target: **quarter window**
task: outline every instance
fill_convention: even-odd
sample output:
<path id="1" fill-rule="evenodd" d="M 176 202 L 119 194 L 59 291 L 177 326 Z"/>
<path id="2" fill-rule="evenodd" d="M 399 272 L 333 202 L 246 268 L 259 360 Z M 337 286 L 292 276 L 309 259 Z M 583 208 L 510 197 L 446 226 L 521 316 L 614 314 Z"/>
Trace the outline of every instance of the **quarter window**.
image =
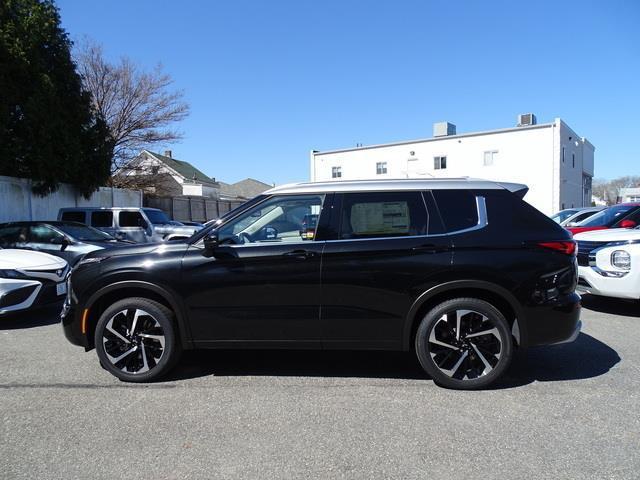
<path id="1" fill-rule="evenodd" d="M 421 192 L 381 192 L 377 193 L 359 193 L 345 194 L 343 199 L 340 226 L 339 239 L 379 238 L 423 235 L 427 234 L 428 217 L 423 198 Z"/>
<path id="2" fill-rule="evenodd" d="M 325 195 L 301 195 L 299 196 L 283 196 L 273 197 L 248 210 L 220 228 L 218 232 L 219 242 L 227 244 L 248 244 L 260 242 L 297 242 L 309 240 L 314 240 L 321 210 Z"/>
<path id="3" fill-rule="evenodd" d="M 336 167 L 332 167 L 332 178 L 341 178 L 342 176 L 342 172 L 341 167 L 337 166 Z"/>
<path id="4" fill-rule="evenodd" d="M 437 156 L 435 157 L 434 158 L 434 169 L 438 170 L 439 169 L 446 169 L 447 167 L 447 157 L 445 156 Z"/>
<path id="5" fill-rule="evenodd" d="M 433 193 L 439 210 L 447 231 L 452 232 L 476 226 L 478 223 L 478 210 L 476 197 L 469 190 L 434 190 Z"/>
<path id="6" fill-rule="evenodd" d="M 378 175 L 387 174 L 387 162 L 380 162 L 376 163 L 376 174 Z"/>

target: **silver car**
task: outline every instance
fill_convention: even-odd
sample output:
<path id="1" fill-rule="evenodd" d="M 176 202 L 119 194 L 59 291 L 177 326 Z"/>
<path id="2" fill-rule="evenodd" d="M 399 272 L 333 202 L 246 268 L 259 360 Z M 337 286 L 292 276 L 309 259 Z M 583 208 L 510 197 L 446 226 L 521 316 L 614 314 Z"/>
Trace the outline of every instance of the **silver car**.
<path id="1" fill-rule="evenodd" d="M 603 206 L 597 206 L 595 207 L 579 207 L 562 210 L 550 217 L 552 219 L 564 227 L 570 226 L 574 226 L 578 223 L 588 218 L 598 212 L 606 208 Z"/>
<path id="2" fill-rule="evenodd" d="M 83 256 L 92 251 L 107 248 L 112 248 L 131 244 L 131 242 L 118 240 L 111 236 L 98 230 L 76 222 L 47 222 L 34 221 L 30 222 L 15 222 L 0 224 L 0 248 L 7 249 L 32 250 L 57 256 L 65 260 L 73 267 Z"/>
<path id="3" fill-rule="evenodd" d="M 162 210 L 153 208 L 121 207 L 104 208 L 88 207 L 61 208 L 58 215 L 58 220 L 80 222 L 105 232 L 119 239 L 142 243 L 157 242 L 186 239 L 202 228 L 200 227 L 173 225 L 170 219 Z"/>

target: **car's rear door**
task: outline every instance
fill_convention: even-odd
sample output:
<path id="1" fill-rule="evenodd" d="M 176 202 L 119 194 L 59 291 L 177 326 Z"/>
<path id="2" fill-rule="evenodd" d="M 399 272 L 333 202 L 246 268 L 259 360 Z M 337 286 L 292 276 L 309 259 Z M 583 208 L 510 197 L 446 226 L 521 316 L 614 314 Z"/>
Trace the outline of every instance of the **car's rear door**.
<path id="1" fill-rule="evenodd" d="M 323 343 L 327 348 L 372 348 L 393 349 L 400 348 L 408 312 L 419 294 L 443 279 L 451 265 L 451 255 L 448 237 L 444 235 L 441 221 L 429 192 L 413 191 L 369 192 L 336 194 L 332 210 L 331 224 L 334 238 L 327 241 L 322 258 L 322 298 L 321 319 Z"/>

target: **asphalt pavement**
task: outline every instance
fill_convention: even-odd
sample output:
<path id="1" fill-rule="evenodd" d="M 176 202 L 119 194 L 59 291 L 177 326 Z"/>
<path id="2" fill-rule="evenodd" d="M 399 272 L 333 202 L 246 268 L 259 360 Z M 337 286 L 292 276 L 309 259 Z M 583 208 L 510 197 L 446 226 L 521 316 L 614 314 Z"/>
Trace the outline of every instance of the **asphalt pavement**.
<path id="1" fill-rule="evenodd" d="M 350 479 L 519 478 L 640 478 L 640 304 L 585 297 L 583 313 L 583 332 L 573 344 L 532 349 L 518 355 L 504 382 L 492 390 L 473 392 L 448 391 L 433 385 L 410 354 L 379 352 L 242 351 L 188 351 L 168 380 L 148 385 L 123 384 L 100 367 L 94 351 L 88 353 L 66 342 L 53 309 L 0 319 L 0 479 L 83 479 L 346 478 Z"/>

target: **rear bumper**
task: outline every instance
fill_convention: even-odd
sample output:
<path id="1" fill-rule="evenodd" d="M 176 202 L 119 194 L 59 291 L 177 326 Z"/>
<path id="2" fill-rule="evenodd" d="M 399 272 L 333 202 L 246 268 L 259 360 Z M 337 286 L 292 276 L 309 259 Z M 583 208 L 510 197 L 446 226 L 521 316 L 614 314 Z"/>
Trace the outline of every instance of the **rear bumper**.
<path id="1" fill-rule="evenodd" d="M 580 316 L 581 306 L 581 298 L 576 292 L 558 298 L 552 302 L 533 306 L 526 308 L 526 318 L 525 322 L 526 334 L 522 346 L 530 346 L 547 345 L 572 342 L 578 336 L 581 326 Z"/>

